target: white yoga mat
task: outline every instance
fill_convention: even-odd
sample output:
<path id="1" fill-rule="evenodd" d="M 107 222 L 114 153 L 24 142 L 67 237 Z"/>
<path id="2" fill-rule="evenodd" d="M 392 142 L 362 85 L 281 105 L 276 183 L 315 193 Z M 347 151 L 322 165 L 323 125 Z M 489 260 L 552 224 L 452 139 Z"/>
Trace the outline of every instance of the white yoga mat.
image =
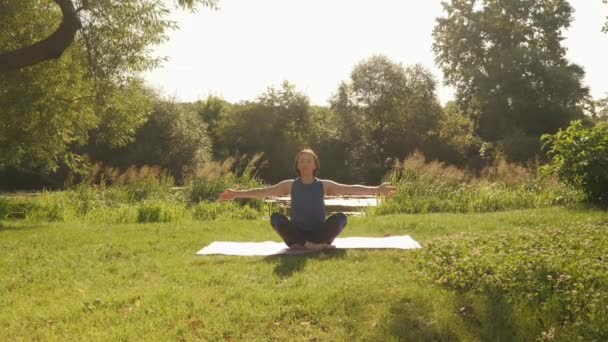
<path id="1" fill-rule="evenodd" d="M 261 242 L 234 242 L 216 241 L 205 247 L 196 253 L 198 255 L 207 255 L 216 254 L 246 256 L 265 256 L 283 254 L 300 254 L 313 252 L 312 250 L 300 249 L 290 249 L 282 242 L 267 241 Z M 414 240 L 408 235 L 403 236 L 393 236 L 376 238 L 372 237 L 358 237 L 336 238 L 332 244 L 338 249 L 347 249 L 351 248 L 366 249 L 377 249 L 381 248 L 398 249 L 414 249 L 421 248 L 420 244 Z"/>

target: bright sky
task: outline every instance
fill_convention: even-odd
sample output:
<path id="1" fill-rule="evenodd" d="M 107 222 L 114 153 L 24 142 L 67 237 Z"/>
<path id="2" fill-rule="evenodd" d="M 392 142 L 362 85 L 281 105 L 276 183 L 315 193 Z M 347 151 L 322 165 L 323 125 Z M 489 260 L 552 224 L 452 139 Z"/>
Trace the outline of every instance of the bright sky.
<path id="1" fill-rule="evenodd" d="M 443 104 L 452 98 L 454 90 L 443 85 L 443 75 L 435 65 L 432 50 L 432 32 L 436 17 L 443 16 L 440 0 L 413 1 L 395 0 L 258 0 L 220 0 L 220 9 L 216 11 L 201 7 L 196 13 L 177 11 L 172 17 L 181 28 L 171 33 L 169 41 L 157 49 L 158 55 L 170 58 L 162 67 L 144 75 L 149 84 L 180 101 L 193 101 L 206 98 L 209 94 L 218 95 L 231 102 L 255 99 L 270 86 L 278 86 L 286 79 L 308 96 L 313 104 L 325 105 L 342 80 L 348 80 L 355 64 L 374 54 L 384 54 L 394 61 L 407 65 L 420 63 L 433 72 L 439 82 L 438 95 Z M 608 35 L 600 32 L 608 10 L 601 0 L 569 0 L 576 11 L 574 25 L 565 33 L 569 59 L 585 68 L 586 81 L 594 98 L 608 96 L 608 73 L 605 61 L 608 55 Z"/>

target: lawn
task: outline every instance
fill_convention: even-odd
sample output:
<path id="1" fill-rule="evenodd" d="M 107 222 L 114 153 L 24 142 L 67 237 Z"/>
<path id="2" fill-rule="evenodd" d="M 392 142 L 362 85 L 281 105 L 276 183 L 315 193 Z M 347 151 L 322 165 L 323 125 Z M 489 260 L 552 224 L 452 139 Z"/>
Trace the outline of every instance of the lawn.
<path id="1" fill-rule="evenodd" d="M 213 240 L 251 241 L 278 240 L 265 219 L 133 224 L 47 223 L 40 224 L 23 221 L 0 221 L 0 308 L 0 340 L 285 340 L 329 341 L 342 340 L 533 340 L 537 338 L 565 340 L 587 328 L 593 336 L 606 336 L 594 326 L 572 328 L 558 318 L 543 321 L 536 319 L 543 304 L 526 306 L 506 295 L 446 285 L 434 280 L 439 270 L 430 268 L 420 259 L 435 257 L 424 248 L 453 236 L 455 244 L 474 238 L 485 242 L 516 234 L 558 230 L 567 236 L 576 227 L 593 227 L 593 241 L 603 241 L 608 221 L 608 212 L 577 206 L 472 214 L 405 214 L 351 218 L 343 236 L 382 236 L 386 234 L 408 234 L 421 243 L 424 249 L 416 251 L 378 250 L 341 250 L 304 256 L 260 257 L 195 256 L 195 252 Z M 597 276 L 597 289 L 606 290 L 608 269 L 591 269 Z M 604 309 L 595 311 L 589 322 L 608 322 Z M 607 250 L 593 250 L 605 257 Z M 551 248 L 551 241 L 546 241 L 544 247 Z"/>

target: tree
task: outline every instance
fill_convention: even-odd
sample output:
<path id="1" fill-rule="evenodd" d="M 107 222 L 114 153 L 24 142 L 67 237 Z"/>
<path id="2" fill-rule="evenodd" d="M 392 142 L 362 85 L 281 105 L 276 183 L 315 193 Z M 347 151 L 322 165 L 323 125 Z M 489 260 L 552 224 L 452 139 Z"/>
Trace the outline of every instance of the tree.
<path id="1" fill-rule="evenodd" d="M 336 180 L 340 182 L 350 183 L 354 180 L 350 171 L 347 166 L 348 152 L 353 147 L 348 144 L 342 133 L 337 115 L 334 111 L 326 107 L 318 106 L 310 107 L 311 127 L 309 139 L 309 144 L 319 157 L 322 162 L 322 167 L 320 174 L 322 178 L 328 178 Z"/>
<path id="2" fill-rule="evenodd" d="M 94 82 L 87 67 L 87 61 L 82 44 L 75 44 L 64 54 L 64 58 L 18 71 L 0 74 L 0 156 L 0 169 L 11 167 L 24 170 L 49 171 L 55 170 L 62 164 L 76 169 L 83 160 L 79 155 L 71 152 L 73 146 L 85 144 L 91 131 L 98 128 L 99 138 L 119 145 L 129 140 L 135 127 L 142 124 L 148 112 L 147 93 L 141 81 L 133 77 L 126 78 L 121 81 Z M 59 17 L 44 1 L 24 1 L 9 3 L 16 12 L 0 11 L 0 20 L 13 34 L 0 36 L 0 49 L 10 48 L 18 44 L 36 40 L 45 35 L 51 23 Z M 30 17 L 32 12 L 41 12 L 34 18 Z M 29 20 L 32 25 L 22 25 Z"/>
<path id="3" fill-rule="evenodd" d="M 180 106 L 183 110 L 195 112 L 200 120 L 206 125 L 208 134 L 211 140 L 214 142 L 213 157 L 217 159 L 221 159 L 227 155 L 227 151 L 223 147 L 216 144 L 222 139 L 219 135 L 219 126 L 221 119 L 227 115 L 227 113 L 231 111 L 232 105 L 220 97 L 209 95 L 206 100 L 201 100 L 191 103 L 181 103 Z"/>
<path id="4" fill-rule="evenodd" d="M 169 101 L 159 101 L 154 104 L 154 108 L 147 122 L 136 131 L 136 140 L 121 148 L 115 149 L 99 149 L 92 152 L 92 157 L 97 161 L 121 167 L 151 165 L 159 166 L 170 171 L 173 176 L 179 181 L 183 180 L 186 175 L 195 170 L 211 159 L 212 142 L 207 133 L 205 124 L 198 118 L 196 112 L 185 110 L 176 103 Z"/>
<path id="5" fill-rule="evenodd" d="M 109 0 L 53 0 L 58 8 L 50 8 L 50 3 L 41 4 L 40 8 L 27 12 L 30 18 L 35 18 L 46 10 L 53 11 L 59 9 L 61 13 L 61 21 L 58 28 L 51 34 L 42 40 L 30 43 L 24 47 L 19 47 L 11 51 L 0 53 L 0 73 L 19 69 L 37 64 L 47 60 L 60 58 L 67 48 L 74 43 L 77 33 L 96 35 L 100 33 L 109 33 L 108 28 L 130 34 L 130 38 L 136 38 L 141 31 L 147 29 L 162 30 L 171 24 L 161 17 L 167 12 L 161 2 L 146 0 L 117 1 Z M 197 2 L 212 7 L 216 5 L 217 0 L 177 0 L 179 6 L 193 9 Z M 18 1 L 11 4 L 0 4 L 3 13 L 12 14 L 21 5 Z M 98 51 L 99 45 L 93 44 L 89 47 L 91 54 Z M 127 39 L 120 41 L 125 45 L 131 45 Z M 109 36 L 102 37 L 111 40 Z"/>
<path id="6" fill-rule="evenodd" d="M 279 88 L 269 87 L 267 91 L 260 96 L 256 102 L 236 104 L 220 118 L 217 129 L 217 136 L 216 149 L 225 157 L 238 154 L 245 154 L 252 155 L 263 151 L 269 167 L 260 171 L 260 176 L 269 181 L 276 181 L 293 176 L 293 158 L 298 151 L 308 145 L 311 127 L 310 108 L 309 99 L 288 82 L 284 82 Z"/>
<path id="7" fill-rule="evenodd" d="M 216 128 L 217 140 L 214 142 L 216 154 L 222 159 L 230 156 L 246 154 L 252 155 L 259 152 L 264 152 L 268 143 L 269 138 L 272 134 L 274 118 L 263 106 L 256 102 L 243 102 L 245 103 L 234 104 L 229 111 L 225 112 L 221 117 Z"/>
<path id="8" fill-rule="evenodd" d="M 198 101 L 195 105 L 197 113 L 201 120 L 206 123 L 210 132 L 214 132 L 216 129 L 220 119 L 223 114 L 230 108 L 230 104 L 226 101 L 218 97 L 214 96 L 210 96 L 204 101 Z"/>
<path id="9" fill-rule="evenodd" d="M 331 107 L 336 113 L 340 129 L 340 135 L 350 147 L 348 165 L 358 176 L 359 180 L 375 183 L 385 171 L 385 160 L 389 157 L 402 158 L 417 149 L 426 149 L 432 131 L 436 128 L 440 117 L 441 109 L 435 93 L 435 79 L 429 71 L 418 65 L 405 68 L 381 55 L 371 57 L 357 64 L 352 71 L 350 82 L 342 82 L 331 102 Z"/>
<path id="10" fill-rule="evenodd" d="M 0 72 L 0 168 L 13 168 L 35 172 L 53 172 L 63 165 L 75 169 L 86 160 L 76 151 L 93 139 L 117 148 L 133 141 L 135 130 L 144 123 L 151 110 L 153 95 L 137 77 L 140 72 L 155 67 L 162 60 L 151 55 L 150 46 L 163 42 L 166 30 L 175 25 L 164 17 L 169 12 L 160 1 L 146 0 L 115 1 L 111 0 L 70 1 L 24 0 L 20 1 L 0 2 L 0 20 L 4 32 L 11 32 L 0 36 L 0 51 L 10 51 L 2 54 L 1 66 L 16 70 Z M 58 46 L 58 41 L 64 41 L 68 23 L 61 24 L 59 29 L 54 31 L 57 22 L 66 21 L 66 13 L 73 10 L 82 24 L 70 44 Z M 22 54 L 38 54 L 52 52 L 63 57 L 40 63 L 30 63 L 30 57 L 21 56 L 31 67 L 12 67 L 11 60 Z M 178 1 L 181 6 L 193 6 L 197 1 Z"/>
<path id="11" fill-rule="evenodd" d="M 601 32 L 608 33 L 608 16 L 606 19 L 606 22 L 602 30 L 603 31 Z M 605 4 L 608 4 L 608 0 L 603 0 L 604 5 Z"/>
<path id="12" fill-rule="evenodd" d="M 311 127 L 310 114 L 310 102 L 307 96 L 302 93 L 297 91 L 295 85 L 284 80 L 280 88 L 269 87 L 258 99 L 261 105 L 268 109 L 272 113 L 275 118 L 274 127 L 277 133 L 283 133 L 283 137 L 286 142 L 290 142 L 296 145 L 303 145 L 307 142 Z"/>
<path id="13" fill-rule="evenodd" d="M 450 101 L 444 106 L 438 128 L 437 135 L 438 140 L 437 143 L 437 157 L 441 160 L 446 161 L 452 164 L 469 164 L 477 157 L 482 142 L 475 133 L 475 124 L 472 119 L 460 110 L 454 101 Z"/>
<path id="14" fill-rule="evenodd" d="M 588 89 L 582 86 L 583 69 L 579 66 L 568 62 L 562 44 L 562 30 L 568 28 L 572 20 L 573 9 L 566 0 L 454 0 L 442 2 L 447 16 L 438 19 L 433 34 L 435 41 L 433 46 L 437 63 L 445 73 L 446 83 L 456 87 L 458 107 L 475 121 L 478 135 L 486 141 L 502 146 L 509 145 L 507 156 L 518 160 L 531 158 L 540 151 L 539 136 L 545 133 L 552 133 L 568 125 L 571 120 L 582 117 L 581 103 L 588 95 Z M 511 142 L 524 141 L 521 146 L 513 146 Z"/>
<path id="15" fill-rule="evenodd" d="M 608 121 L 608 97 L 607 97 L 594 101 L 593 100 L 592 106 L 591 115 L 594 120 L 599 121 Z"/>
<path id="16" fill-rule="evenodd" d="M 259 97 L 259 101 L 262 106 L 274 119 L 272 129 L 268 134 L 268 142 L 265 149 L 265 156 L 270 164 L 270 168 L 261 171 L 261 176 L 274 181 L 294 176 L 293 159 L 298 151 L 306 147 L 309 143 L 309 138 L 311 131 L 310 102 L 307 96 L 296 90 L 295 86 L 284 80 L 279 88 L 270 87 Z"/>

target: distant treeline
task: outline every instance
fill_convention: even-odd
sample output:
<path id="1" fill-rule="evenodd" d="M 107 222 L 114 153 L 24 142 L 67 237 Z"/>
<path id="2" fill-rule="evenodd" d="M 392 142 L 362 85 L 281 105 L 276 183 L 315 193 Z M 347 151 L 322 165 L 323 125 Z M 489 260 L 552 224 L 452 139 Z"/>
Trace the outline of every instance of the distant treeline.
<path id="1" fill-rule="evenodd" d="M 293 176 L 293 158 L 298 150 L 309 146 L 318 152 L 322 165 L 319 176 L 345 182 L 377 183 L 397 162 L 418 150 L 429 160 L 436 160 L 475 171 L 501 160 L 531 165 L 543 164 L 547 157 L 539 137 L 568 127 L 573 120 L 581 120 L 587 128 L 608 117 L 608 99 L 593 100 L 583 82 L 584 70 L 567 60 L 560 33 L 571 24 L 573 10 L 567 1 L 549 2 L 521 1 L 529 5 L 515 7 L 505 0 L 481 2 L 445 1 L 445 17 L 438 18 L 433 34 L 436 63 L 444 72 L 446 83 L 456 89 L 455 100 L 441 106 L 436 95 L 437 80 L 422 65 L 403 65 L 381 55 L 371 56 L 355 65 L 349 78 L 338 84 L 328 106 L 312 106 L 308 97 L 289 82 L 269 88 L 253 101 L 231 103 L 214 96 L 192 103 L 179 103 L 167 99 L 148 88 L 138 76 L 139 72 L 157 67 L 159 60 L 151 55 L 148 47 L 161 42 L 171 25 L 153 15 L 159 8 L 146 6 L 148 22 L 131 21 L 124 11 L 145 11 L 136 7 L 123 7 L 119 4 L 98 13 L 92 9 L 84 30 L 60 58 L 16 71 L 0 73 L 0 190 L 64 186 L 66 181 L 75 182 L 96 162 L 116 168 L 147 165 L 165 168 L 180 184 L 208 162 L 263 153 L 258 175 L 267 183 Z M 61 16 L 59 9 L 37 0 L 11 3 L 0 15 L 0 19 L 13 34 L 0 36 L 0 51 L 9 51 L 45 38 Z"/>

